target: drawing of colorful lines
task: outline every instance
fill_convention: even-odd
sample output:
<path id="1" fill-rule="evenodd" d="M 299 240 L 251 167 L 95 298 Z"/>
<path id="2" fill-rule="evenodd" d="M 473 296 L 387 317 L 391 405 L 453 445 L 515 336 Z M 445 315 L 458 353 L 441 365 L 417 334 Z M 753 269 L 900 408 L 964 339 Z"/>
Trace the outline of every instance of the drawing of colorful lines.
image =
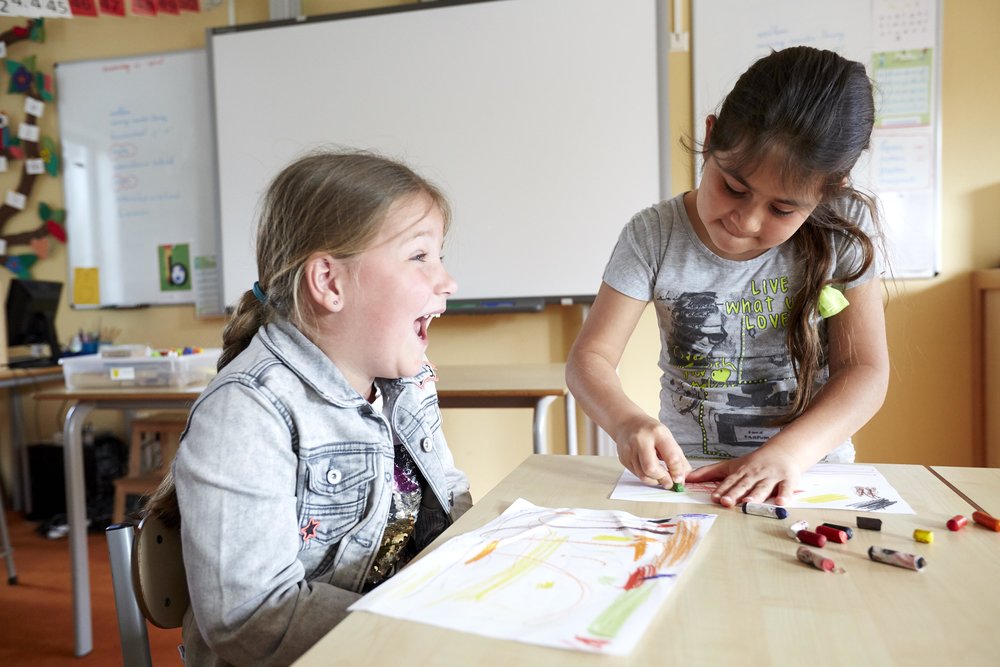
<path id="1" fill-rule="evenodd" d="M 650 581 L 658 578 L 662 569 L 676 564 L 684 560 L 698 543 L 701 523 L 682 520 L 677 521 L 675 533 L 663 542 L 663 549 L 652 564 L 640 567 L 644 579 L 638 583 L 630 576 L 623 592 L 603 611 L 594 620 L 588 627 L 588 632 L 592 635 L 610 640 L 617 636 L 626 621 L 648 598 L 656 586 Z M 593 645 L 594 641 L 579 637 L 580 641 Z"/>

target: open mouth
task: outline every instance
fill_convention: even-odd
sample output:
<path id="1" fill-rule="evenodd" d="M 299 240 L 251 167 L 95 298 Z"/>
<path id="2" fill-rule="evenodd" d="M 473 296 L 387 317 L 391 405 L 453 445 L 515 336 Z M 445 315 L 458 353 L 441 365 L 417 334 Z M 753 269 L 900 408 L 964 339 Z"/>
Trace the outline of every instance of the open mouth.
<path id="1" fill-rule="evenodd" d="M 428 336 L 428 331 L 431 320 L 440 317 L 440 313 L 432 313 L 418 318 L 414 323 L 414 330 L 420 340 L 426 341 Z"/>

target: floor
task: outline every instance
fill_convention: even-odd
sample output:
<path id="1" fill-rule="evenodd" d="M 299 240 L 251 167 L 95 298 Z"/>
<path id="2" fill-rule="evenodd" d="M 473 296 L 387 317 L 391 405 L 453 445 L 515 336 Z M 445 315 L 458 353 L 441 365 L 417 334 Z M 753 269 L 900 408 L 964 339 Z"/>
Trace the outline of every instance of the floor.
<path id="1" fill-rule="evenodd" d="M 56 666 L 122 665 L 106 540 L 102 533 L 91 533 L 88 537 L 93 624 L 93 652 L 78 659 L 74 655 L 72 604 L 69 549 L 66 538 L 48 539 L 37 532 L 37 524 L 26 521 L 22 513 L 7 511 L 6 516 L 12 544 L 18 584 L 8 585 L 4 563 L 0 560 L 0 658 L 0 665 L 9 666 L 29 665 L 33 667 Z M 164 630 L 149 626 L 151 651 L 154 666 L 182 665 L 177 650 L 180 640 L 180 630 Z"/>

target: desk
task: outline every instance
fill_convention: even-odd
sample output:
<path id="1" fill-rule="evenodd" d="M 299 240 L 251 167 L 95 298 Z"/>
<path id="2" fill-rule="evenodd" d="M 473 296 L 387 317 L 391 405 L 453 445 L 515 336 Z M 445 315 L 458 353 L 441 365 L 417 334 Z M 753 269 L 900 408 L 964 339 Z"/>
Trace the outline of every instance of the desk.
<path id="1" fill-rule="evenodd" d="M 978 509 L 994 516 L 1000 516 L 1000 468 L 980 468 L 964 467 L 932 466 L 931 470 L 961 495 L 965 496 L 968 502 Z"/>
<path id="2" fill-rule="evenodd" d="M 63 372 L 59 365 L 47 367 L 13 369 L 5 368 L 0 371 L 0 389 L 9 389 L 8 400 L 10 419 L 9 429 L 13 464 L 16 470 L 11 476 L 12 482 L 11 495 L 13 499 L 12 509 L 20 509 L 24 508 L 27 471 L 27 456 L 24 450 L 24 434 L 21 398 L 17 388 L 28 385 L 38 386 L 63 381 Z"/>
<path id="3" fill-rule="evenodd" d="M 546 442 L 545 426 L 548 407 L 559 397 L 565 397 L 565 407 L 567 442 L 567 453 L 577 454 L 575 399 L 565 386 L 565 363 L 542 364 L 474 365 L 444 365 L 437 367 L 438 381 L 436 387 L 441 408 L 533 408 L 533 445 L 535 454 L 549 454 Z"/>
<path id="4" fill-rule="evenodd" d="M 922 465 L 880 465 L 876 466 L 912 506 L 917 515 L 882 515 L 882 533 L 858 530 L 847 545 L 828 544 L 823 551 L 848 571 L 838 575 L 820 572 L 795 560 L 796 543 L 784 532 L 789 522 L 744 515 L 735 509 L 712 508 L 719 516 L 675 589 L 632 654 L 627 659 L 579 653 L 497 640 L 362 612 L 350 614 L 295 664 L 300 667 L 336 664 L 369 665 L 395 664 L 402 653 L 412 663 L 450 666 L 573 665 L 862 665 L 996 664 L 995 625 L 1000 613 L 1000 582 L 996 561 L 1000 535 L 973 525 L 951 534 L 943 524 L 951 515 L 970 512 L 970 506 Z M 709 511 L 705 505 L 613 501 L 608 499 L 622 468 L 616 460 L 605 457 L 536 456 L 531 456 L 430 546 L 487 523 L 519 496 L 541 506 L 617 509 L 648 517 L 670 516 L 682 511 Z M 919 573 L 869 561 L 866 550 L 873 543 L 926 556 L 927 569 Z M 824 521 L 854 525 L 854 512 L 795 509 L 790 516 L 816 525 Z M 930 545 L 913 542 L 912 533 L 916 527 L 933 529 L 936 540 Z"/>
<path id="5" fill-rule="evenodd" d="M 66 416 L 64 430 L 68 538 L 71 555 L 75 641 L 75 654 L 80 657 L 92 651 L 92 632 L 88 559 L 86 548 L 86 506 L 83 464 L 82 429 L 88 415 L 95 409 L 130 410 L 188 409 L 203 388 L 183 389 L 72 390 L 60 389 L 35 394 L 36 400 L 54 400 L 75 403 Z M 529 407 L 534 409 L 534 434 L 535 452 L 545 452 L 545 416 L 548 406 L 559 396 L 566 396 L 568 450 L 575 454 L 575 404 L 565 387 L 564 364 L 526 364 L 503 366 L 442 366 L 437 369 L 440 379 L 436 386 L 441 407 Z"/>
<path id="6" fill-rule="evenodd" d="M 90 653 L 93 648 L 87 542 L 85 483 L 82 432 L 87 416 L 95 409 L 129 410 L 188 409 L 200 393 L 202 388 L 184 390 L 178 389 L 107 390 L 101 391 L 68 390 L 64 388 L 35 394 L 35 400 L 54 400 L 74 403 L 67 413 L 64 425 L 64 463 L 66 494 L 68 537 L 71 559 L 71 571 L 73 592 L 74 636 L 75 655 L 80 656 Z"/>

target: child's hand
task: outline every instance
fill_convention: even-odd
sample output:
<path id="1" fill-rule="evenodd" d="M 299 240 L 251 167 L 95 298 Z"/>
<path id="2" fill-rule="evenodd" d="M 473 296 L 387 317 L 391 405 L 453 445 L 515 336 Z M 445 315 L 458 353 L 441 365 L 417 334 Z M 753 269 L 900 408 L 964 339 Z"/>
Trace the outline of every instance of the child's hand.
<path id="1" fill-rule="evenodd" d="M 657 420 L 644 416 L 625 423 L 620 430 L 613 434 L 617 447 L 618 457 L 623 466 L 637 476 L 644 484 L 662 486 L 669 489 L 674 483 L 682 483 L 692 468 L 667 427 Z"/>
<path id="2" fill-rule="evenodd" d="M 794 458 L 774 448 L 763 447 L 755 453 L 699 468 L 691 472 L 687 478 L 689 482 L 700 482 L 721 480 L 716 490 L 712 495 L 712 500 L 726 507 L 730 507 L 743 502 L 764 502 L 773 495 L 775 504 L 784 505 L 789 502 L 802 471 Z"/>

